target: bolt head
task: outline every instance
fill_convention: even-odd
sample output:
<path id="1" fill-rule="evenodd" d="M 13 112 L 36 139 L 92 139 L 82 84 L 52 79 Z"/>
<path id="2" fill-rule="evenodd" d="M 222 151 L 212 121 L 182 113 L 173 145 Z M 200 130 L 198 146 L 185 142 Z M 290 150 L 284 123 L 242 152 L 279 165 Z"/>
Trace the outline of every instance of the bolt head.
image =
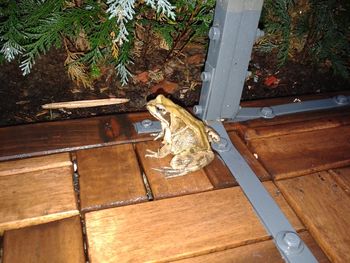
<path id="1" fill-rule="evenodd" d="M 301 242 L 301 241 L 297 234 L 296 234 L 292 232 L 287 232 L 284 237 L 283 239 L 286 244 L 290 247 L 294 248 L 298 248 Z"/>
<path id="2" fill-rule="evenodd" d="M 152 121 L 148 119 L 146 119 L 142 121 L 141 124 L 142 126 L 146 128 L 152 126 Z"/>
<path id="3" fill-rule="evenodd" d="M 210 28 L 209 33 L 208 35 L 210 39 L 216 41 L 214 40 L 219 40 L 220 38 L 220 33 L 221 35 L 220 29 L 216 26 L 214 26 Z"/>
<path id="4" fill-rule="evenodd" d="M 210 81 L 211 77 L 211 73 L 209 72 L 204 71 L 204 72 L 201 73 L 201 77 L 200 75 L 202 81 L 205 82 Z"/>
<path id="5" fill-rule="evenodd" d="M 261 117 L 266 118 L 271 118 L 275 117 L 275 115 L 272 108 L 268 107 L 263 107 L 262 109 L 261 107 L 260 113 Z"/>
<path id="6" fill-rule="evenodd" d="M 344 105 L 349 103 L 349 101 L 347 97 L 343 95 L 338 95 L 334 97 L 335 102 L 339 105 Z"/>
<path id="7" fill-rule="evenodd" d="M 193 107 L 193 111 L 195 115 L 201 115 L 203 113 L 203 109 L 202 106 L 198 105 L 196 105 Z"/>

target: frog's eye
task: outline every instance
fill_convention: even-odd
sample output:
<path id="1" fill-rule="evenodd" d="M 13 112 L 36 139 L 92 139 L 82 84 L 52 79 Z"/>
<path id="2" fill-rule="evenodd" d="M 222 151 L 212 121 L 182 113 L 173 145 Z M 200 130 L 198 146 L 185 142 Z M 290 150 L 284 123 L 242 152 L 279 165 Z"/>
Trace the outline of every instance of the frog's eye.
<path id="1" fill-rule="evenodd" d="M 165 110 L 164 106 L 160 105 L 156 105 L 155 107 L 157 111 L 161 112 L 162 113 L 166 112 L 165 111 Z"/>

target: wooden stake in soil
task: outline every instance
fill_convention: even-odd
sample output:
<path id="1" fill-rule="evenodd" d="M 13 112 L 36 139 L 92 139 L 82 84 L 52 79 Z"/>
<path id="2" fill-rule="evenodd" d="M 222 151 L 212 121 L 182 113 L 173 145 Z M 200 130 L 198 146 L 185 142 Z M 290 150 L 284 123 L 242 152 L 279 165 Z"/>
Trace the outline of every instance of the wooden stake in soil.
<path id="1" fill-rule="evenodd" d="M 44 109 L 54 109 L 65 108 L 69 109 L 80 108 L 94 107 L 110 105 L 126 103 L 130 100 L 129 99 L 123 98 L 110 98 L 108 99 L 103 99 L 89 100 L 73 101 L 63 102 L 51 103 L 42 105 L 43 110 Z"/>

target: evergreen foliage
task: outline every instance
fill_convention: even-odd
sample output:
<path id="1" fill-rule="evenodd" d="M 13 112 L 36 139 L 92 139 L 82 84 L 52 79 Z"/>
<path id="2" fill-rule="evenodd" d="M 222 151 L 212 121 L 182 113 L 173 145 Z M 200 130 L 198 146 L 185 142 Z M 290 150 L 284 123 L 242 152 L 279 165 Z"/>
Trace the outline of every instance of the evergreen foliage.
<path id="1" fill-rule="evenodd" d="M 349 78 L 350 47 L 349 43 L 350 37 L 350 15 L 349 17 L 350 3 L 348 0 L 305 0 L 301 1 L 285 0 L 265 0 L 261 19 L 266 35 L 259 43 L 258 49 L 265 52 L 271 52 L 277 49 L 277 57 L 279 66 L 282 66 L 289 58 L 295 58 L 301 62 L 308 64 L 320 65 L 331 68 L 335 74 L 339 75 L 345 78 Z"/>
<path id="2" fill-rule="evenodd" d="M 94 78 L 99 77 L 101 64 L 113 64 L 123 85 L 127 84 L 131 74 L 129 70 L 136 42 L 135 29 L 138 25 L 146 29 L 154 36 L 158 36 L 167 47 L 168 53 L 165 62 L 180 53 L 189 42 L 196 38 L 206 36 L 213 17 L 215 0 L 98 0 L 3 0 L 0 4 L 0 60 L 12 61 L 19 57 L 21 69 L 24 75 L 29 74 L 39 56 L 45 54 L 52 46 L 66 49 L 67 57 L 65 63 L 69 76 L 76 82 L 91 87 Z M 268 53 L 276 50 L 279 67 L 292 57 L 307 63 L 329 66 L 335 73 L 347 78 L 349 73 L 350 50 L 349 41 L 350 16 L 346 15 L 350 5 L 349 0 L 265 0 L 261 20 L 266 36 L 258 43 L 257 48 Z"/>

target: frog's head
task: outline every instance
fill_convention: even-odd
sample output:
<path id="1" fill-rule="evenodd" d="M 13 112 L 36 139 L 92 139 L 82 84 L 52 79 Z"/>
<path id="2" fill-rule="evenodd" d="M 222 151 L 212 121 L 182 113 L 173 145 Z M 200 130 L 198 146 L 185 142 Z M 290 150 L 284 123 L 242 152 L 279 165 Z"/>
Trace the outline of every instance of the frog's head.
<path id="1" fill-rule="evenodd" d="M 163 95 L 159 95 L 154 99 L 149 101 L 146 106 L 147 110 L 157 119 L 164 124 L 168 126 L 170 125 L 170 116 L 173 110 L 177 105 Z"/>

